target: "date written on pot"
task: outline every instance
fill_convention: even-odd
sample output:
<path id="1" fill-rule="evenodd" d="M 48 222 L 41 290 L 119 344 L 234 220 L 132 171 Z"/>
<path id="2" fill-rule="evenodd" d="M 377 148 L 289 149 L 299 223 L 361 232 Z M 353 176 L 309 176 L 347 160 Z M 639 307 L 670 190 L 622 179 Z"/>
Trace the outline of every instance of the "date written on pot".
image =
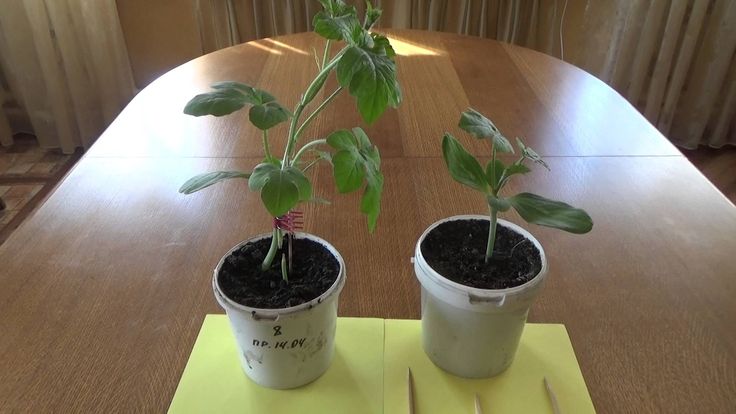
<path id="1" fill-rule="evenodd" d="M 256 347 L 271 349 L 282 349 L 286 350 L 290 349 L 303 348 L 307 339 L 306 337 L 291 340 L 283 341 L 277 341 L 271 342 L 263 340 L 253 339 L 252 345 Z"/>

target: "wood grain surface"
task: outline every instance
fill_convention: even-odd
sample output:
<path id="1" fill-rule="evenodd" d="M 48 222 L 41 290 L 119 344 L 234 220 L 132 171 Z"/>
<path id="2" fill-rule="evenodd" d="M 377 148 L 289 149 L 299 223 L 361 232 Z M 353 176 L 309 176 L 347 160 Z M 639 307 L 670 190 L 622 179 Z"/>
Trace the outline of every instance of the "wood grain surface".
<path id="1" fill-rule="evenodd" d="M 508 192 L 532 191 L 585 208 L 595 220 L 594 231 L 581 237 L 522 223 L 514 213 L 505 217 L 531 230 L 543 244 L 550 261 L 550 277 L 529 321 L 565 323 L 596 409 L 601 413 L 640 412 L 692 412 L 727 413 L 736 411 L 736 220 L 736 210 L 679 152 L 614 91 L 578 69 L 539 53 L 491 41 L 437 33 L 390 31 L 399 53 L 398 64 L 405 100 L 399 109 L 390 111 L 367 131 L 381 148 L 386 183 L 379 226 L 372 236 L 358 210 L 359 195 L 337 195 L 329 169 L 318 168 L 314 176 L 315 191 L 333 204 L 305 206 L 305 229 L 332 242 L 346 260 L 348 281 L 340 299 L 340 315 L 394 318 L 419 318 L 419 288 L 410 261 L 417 238 L 430 223 L 449 215 L 484 212 L 484 201 L 451 179 L 440 156 L 440 138 L 445 129 L 461 136 L 456 125 L 460 111 L 471 105 L 492 117 L 506 134 L 523 136 L 546 157 L 552 172 L 541 169 L 510 183 Z M 245 182 L 231 181 L 190 196 L 177 194 L 178 186 L 193 174 L 210 170 L 253 167 L 260 159 L 260 138 L 241 114 L 220 119 L 186 117 L 180 112 L 187 100 L 215 80 L 236 79 L 270 90 L 290 107 L 315 71 L 310 49 L 322 42 L 309 33 L 254 42 L 207 55 L 173 70 L 142 91 L 36 212 L 0 248 L 0 412 L 166 412 L 205 314 L 220 312 L 211 292 L 212 269 L 223 253 L 245 237 L 269 230 L 269 219 L 257 195 L 249 192 Z M 312 136 L 360 124 L 351 99 L 344 95 L 309 129 Z M 488 148 L 472 143 L 474 153 L 488 154 Z"/>

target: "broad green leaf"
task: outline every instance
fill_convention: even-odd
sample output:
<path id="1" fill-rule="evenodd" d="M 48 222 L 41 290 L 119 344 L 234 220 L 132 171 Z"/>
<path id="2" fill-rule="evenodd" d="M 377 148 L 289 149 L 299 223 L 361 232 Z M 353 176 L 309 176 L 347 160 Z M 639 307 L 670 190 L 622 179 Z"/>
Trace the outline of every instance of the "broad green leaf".
<path id="1" fill-rule="evenodd" d="M 388 105 L 397 106 L 401 99 L 401 93 L 396 78 L 396 67 L 394 61 L 386 53 L 385 49 L 375 50 L 378 48 L 369 49 L 356 46 L 349 46 L 337 64 L 337 77 L 341 86 L 348 88 L 350 94 L 357 98 L 358 109 L 365 121 L 370 124 L 375 121 L 385 110 Z"/>
<path id="2" fill-rule="evenodd" d="M 308 201 L 312 199 L 312 186 L 308 179 L 300 169 L 293 167 L 287 167 L 284 172 L 289 176 L 289 180 L 293 182 L 297 187 L 299 195 L 299 201 Z"/>
<path id="3" fill-rule="evenodd" d="M 446 164 L 451 175 L 455 180 L 474 189 L 487 193 L 488 191 L 488 183 L 484 171 L 476 159 L 466 151 L 458 141 L 451 134 L 445 133 L 442 144 L 443 154 Z"/>
<path id="4" fill-rule="evenodd" d="M 242 108 L 247 104 L 253 105 L 249 112 L 249 119 L 255 126 L 262 130 L 266 130 L 288 119 L 291 115 L 289 111 L 278 103 L 272 95 L 265 91 L 254 88 L 246 84 L 230 81 L 226 81 L 212 84 L 213 92 L 197 95 L 185 106 L 184 113 L 199 116 L 208 114 L 218 116 L 226 115 Z"/>
<path id="5" fill-rule="evenodd" d="M 351 131 L 343 130 L 334 132 L 327 139 L 327 143 L 338 151 L 332 157 L 333 170 L 338 190 L 343 193 L 354 191 L 361 187 L 364 181 L 366 182 L 365 189 L 361 201 L 361 212 L 367 215 L 369 230 L 374 230 L 380 210 L 380 198 L 383 186 L 383 176 L 380 171 L 381 160 L 377 147 L 372 144 L 362 128 L 355 128 Z"/>
<path id="6" fill-rule="evenodd" d="M 373 175 L 367 180 L 367 184 L 361 200 L 361 212 L 367 215 L 369 232 L 373 232 L 376 226 L 378 217 L 380 213 L 380 207 L 381 195 L 383 187 L 383 176 L 379 171 L 377 174 Z"/>
<path id="7" fill-rule="evenodd" d="M 191 194 L 223 180 L 234 178 L 244 178 L 248 179 L 250 177 L 251 173 L 243 171 L 217 171 L 208 173 L 200 174 L 189 179 L 180 187 L 179 192 L 185 194 Z"/>
<path id="8" fill-rule="evenodd" d="M 218 90 L 211 92 L 195 95 L 186 105 L 184 109 L 185 114 L 196 116 L 210 115 L 217 116 L 224 116 L 242 108 L 249 100 L 244 94 L 237 90 L 233 89 L 227 90 Z"/>
<path id="9" fill-rule="evenodd" d="M 249 112 L 249 119 L 256 127 L 262 130 L 266 130 L 288 119 L 290 115 L 289 111 L 278 103 L 274 101 L 271 101 L 266 103 L 252 106 Z"/>
<path id="10" fill-rule="evenodd" d="M 589 232 L 592 228 L 593 224 L 592 220 L 588 214 L 583 210 L 575 208 L 565 203 L 548 199 L 541 196 L 529 193 L 521 193 L 507 199 L 524 220 L 528 222 L 540 225 L 559 229 L 573 233 L 580 234 Z"/>
<path id="11" fill-rule="evenodd" d="M 503 173 L 505 169 L 505 166 L 501 160 L 496 159 L 495 162 L 491 160 L 487 163 L 485 173 L 487 181 L 491 186 L 494 190 L 498 190 L 500 186 L 500 183 L 503 177 Z"/>
<path id="12" fill-rule="evenodd" d="M 459 123 L 459 127 L 479 139 L 490 138 L 497 151 L 508 153 L 514 153 L 513 148 L 509 141 L 505 138 L 494 124 L 487 118 L 476 110 L 469 108 L 461 114 L 461 118 Z"/>
<path id="13" fill-rule="evenodd" d="M 328 145 L 329 145 L 337 150 L 350 150 L 356 147 L 357 143 L 355 138 L 351 132 L 347 130 L 339 130 L 334 132 L 327 137 L 327 141 Z"/>
<path id="14" fill-rule="evenodd" d="M 272 172 L 280 170 L 280 168 L 271 163 L 265 162 L 257 165 L 254 169 L 250 177 L 248 185 L 250 190 L 256 192 L 261 190 L 269 179 Z"/>
<path id="15" fill-rule="evenodd" d="M 356 151 L 342 150 L 333 155 L 332 160 L 334 168 L 334 174 L 335 180 L 338 190 L 342 193 L 346 193 L 354 191 L 361 187 L 365 174 L 363 162 Z"/>
<path id="16" fill-rule="evenodd" d="M 343 40 L 350 42 L 355 38 L 362 29 L 354 6 L 350 6 L 340 1 L 335 1 L 328 4 L 323 3 L 324 10 L 315 14 L 313 21 L 314 31 L 325 38 L 333 40 Z"/>
<path id="17" fill-rule="evenodd" d="M 261 198 L 265 207 L 273 217 L 279 217 L 285 214 L 296 206 L 299 201 L 299 190 L 297 185 L 288 172 L 282 170 L 278 170 L 270 173 L 267 181 L 261 190 Z"/>
<path id="18" fill-rule="evenodd" d="M 532 148 L 528 147 L 522 142 L 520 138 L 516 137 L 517 144 L 521 150 L 523 157 L 532 161 L 540 165 L 541 165 L 549 171 L 550 169 L 549 167 L 539 154 L 537 154 Z"/>
<path id="19" fill-rule="evenodd" d="M 487 200 L 490 206 L 495 210 L 502 212 L 508 211 L 510 209 L 511 205 L 509 200 L 503 197 L 498 197 L 491 194 L 487 196 Z"/>

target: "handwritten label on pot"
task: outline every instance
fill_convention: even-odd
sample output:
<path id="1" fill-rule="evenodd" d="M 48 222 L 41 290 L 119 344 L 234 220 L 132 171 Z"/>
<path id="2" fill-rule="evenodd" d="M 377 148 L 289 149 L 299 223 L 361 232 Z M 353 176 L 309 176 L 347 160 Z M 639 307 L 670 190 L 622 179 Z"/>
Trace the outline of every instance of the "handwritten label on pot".
<path id="1" fill-rule="evenodd" d="M 256 347 L 271 349 L 282 349 L 286 350 L 299 348 L 303 348 L 305 344 L 307 337 L 290 340 L 282 341 L 272 341 L 270 342 L 265 340 L 253 339 L 252 344 Z"/>

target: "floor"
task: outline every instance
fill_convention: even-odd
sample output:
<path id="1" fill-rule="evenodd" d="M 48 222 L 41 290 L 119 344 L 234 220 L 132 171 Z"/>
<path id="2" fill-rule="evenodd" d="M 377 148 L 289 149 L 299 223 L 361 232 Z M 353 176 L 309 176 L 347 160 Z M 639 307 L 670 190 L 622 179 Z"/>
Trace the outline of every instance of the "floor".
<path id="1" fill-rule="evenodd" d="M 0 245 L 6 239 L 48 194 L 74 163 L 80 158 L 81 154 L 66 155 L 56 150 L 44 150 L 39 147 L 34 136 L 26 134 L 19 134 L 14 137 L 14 144 L 9 147 L 0 147 L 0 198 L 5 207 L 0 212 Z"/>
<path id="2" fill-rule="evenodd" d="M 736 147 L 725 147 L 718 149 L 703 147 L 696 150 L 681 150 L 689 159 L 726 197 L 730 199 L 732 203 L 736 204 Z"/>
<path id="3" fill-rule="evenodd" d="M 65 155 L 56 150 L 44 150 L 39 147 L 33 135 L 19 134 L 14 137 L 14 144 L 10 147 L 0 147 L 0 199 L 5 203 L 5 209 L 0 211 L 0 245 L 16 229 L 25 218 L 29 216 L 80 157 L 81 153 Z M 736 205 L 736 148 L 732 147 L 713 149 L 704 147 L 697 150 L 682 150 L 690 160 L 732 202 Z"/>

